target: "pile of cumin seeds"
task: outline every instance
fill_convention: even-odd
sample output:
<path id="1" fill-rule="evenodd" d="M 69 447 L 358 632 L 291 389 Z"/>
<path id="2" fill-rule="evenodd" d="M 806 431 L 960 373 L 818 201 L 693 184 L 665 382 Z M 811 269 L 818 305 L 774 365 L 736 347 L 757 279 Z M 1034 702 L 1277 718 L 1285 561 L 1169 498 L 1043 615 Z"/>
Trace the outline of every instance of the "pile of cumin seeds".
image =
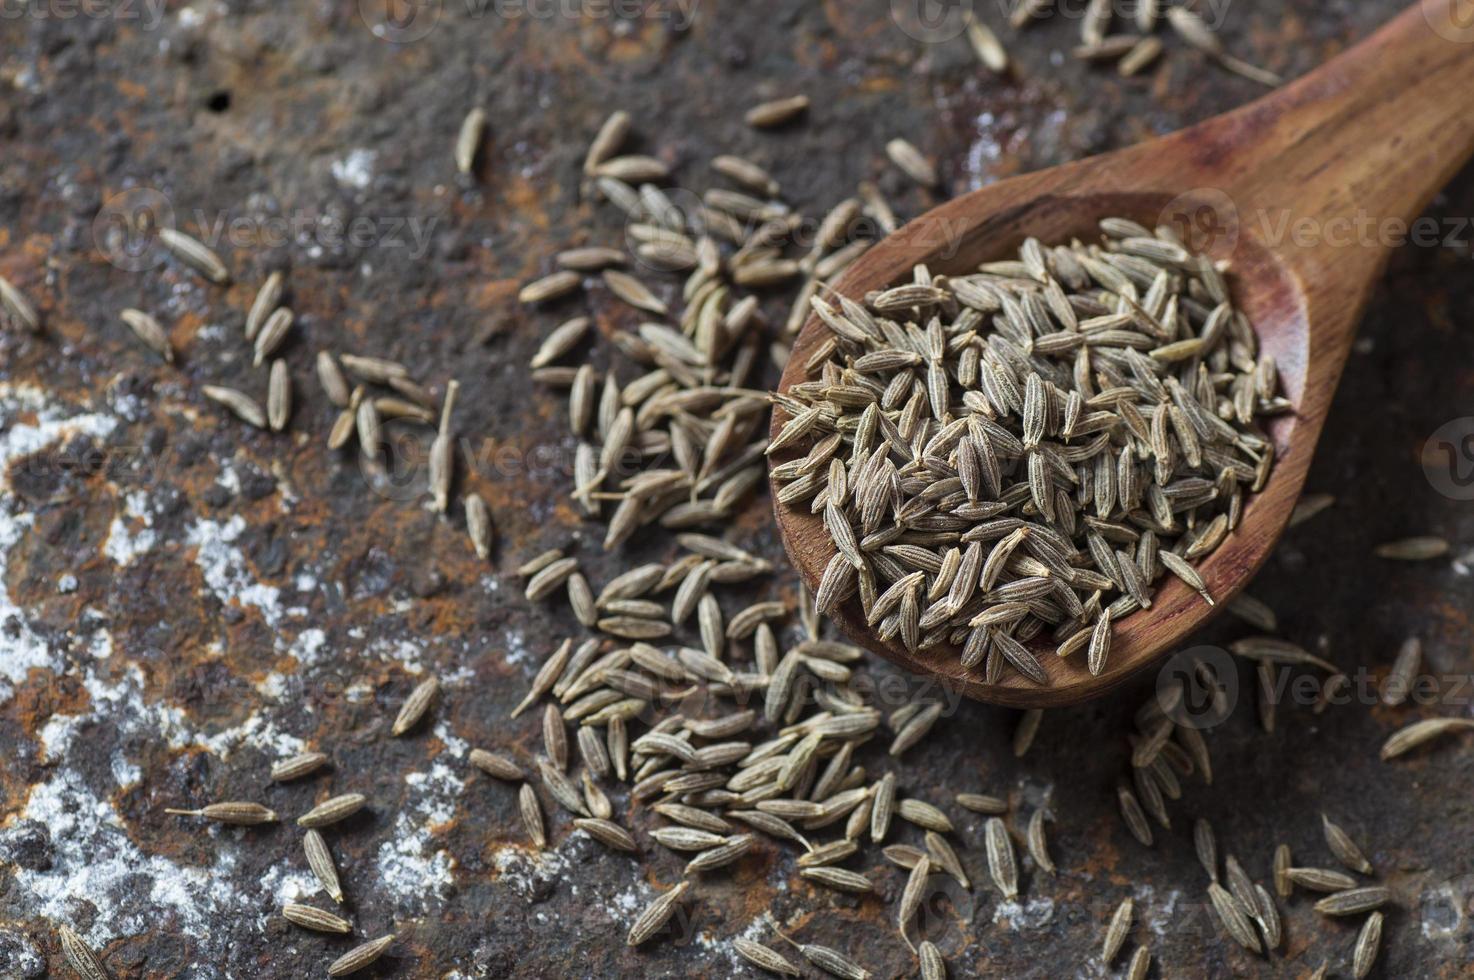
<path id="1" fill-rule="evenodd" d="M 629 116 L 617 111 L 607 120 L 589 149 L 584 175 L 590 195 L 624 215 L 627 252 L 605 245 L 572 247 L 551 257 L 548 273 L 523 287 L 520 302 L 556 310 L 579 299 L 595 301 L 595 311 L 614 322 L 608 334 L 619 355 L 607 371 L 569 363 L 599 334 L 590 315 L 574 314 L 549 331 L 529 364 L 535 382 L 568 390 L 570 431 L 577 439 L 574 499 L 585 516 L 607 520 L 606 550 L 616 549 L 642 529 L 655 525 L 677 531 L 724 525 L 764 480 L 769 391 L 760 377 L 769 359 L 779 368 L 788 358 L 787 340 L 803 324 L 811 298 L 859 257 L 880 233 L 896 227 L 895 211 L 873 186 L 862 185 L 823 216 L 807 217 L 781 198 L 781 186 L 759 162 L 725 153 L 710 160 L 714 184 L 697 196 L 667 193 L 672 174 L 649 163 L 652 158 L 621 153 L 632 132 Z M 771 318 L 763 309 L 767 298 L 783 298 L 787 313 Z M 663 297 L 672 292 L 679 296 L 679 310 Z M 685 209 L 675 203 L 689 196 L 694 202 Z"/>
<path id="2" fill-rule="evenodd" d="M 942 715 L 943 705 L 912 700 L 887 713 L 865 696 L 864 651 L 829 638 L 806 593 L 797 616 L 802 638 L 791 636 L 789 604 L 770 598 L 780 583 L 771 563 L 734 542 L 697 531 L 725 527 L 763 481 L 769 391 L 755 385 L 767 359 L 780 368 L 813 296 L 869 246 L 865 216 L 881 231 L 895 227 L 895 213 L 873 186 L 865 185 L 813 222 L 779 199 L 777 182 L 757 162 L 725 155 L 712 161 L 713 172 L 751 191 L 708 190 L 695 214 L 682 214 L 653 178 L 637 188 L 607 174 L 630 130 L 630 118 L 616 112 L 589 150 L 592 190 L 628 216 L 627 253 L 600 243 L 559 253 L 551 264 L 583 275 L 549 274 L 523 290 L 526 304 L 570 303 L 585 285 L 639 311 L 639 325 L 609 331 L 616 355 L 605 370 L 567 363 L 605 335 L 577 314 L 552 330 L 533 359 L 534 380 L 568 391 L 570 428 L 580 441 L 571 493 L 587 517 L 605 525 L 604 549 L 672 544 L 675 554 L 628 568 L 605 583 L 585 580 L 578 559 L 555 547 L 520 565 L 529 601 L 566 599 L 587 635 L 568 637 L 548 656 L 512 717 L 536 704 L 542 708 L 544 757 L 524 771 L 538 777 L 517 787 L 528 835 L 537 847 L 556 846 L 565 824 L 618 851 L 663 849 L 685 867 L 630 924 L 629 944 L 652 942 L 709 880 L 773 851 L 792 852 L 797 894 L 809 904 L 835 893 L 885 893 L 881 875 L 905 878 L 915 860 L 891 870 L 843 866 L 863 859 L 863 841 L 934 854 L 937 868 L 960 868 L 949 815 L 907 783 L 899 756 L 918 747 Z M 848 953 L 800 942 L 799 954 L 821 968 L 872 975 Z M 795 971 L 782 954 L 750 941 L 733 944 L 733 955 Z M 661 298 L 671 275 L 684 276 L 679 308 Z M 758 601 L 739 607 L 725 602 L 730 588 L 756 592 Z M 761 312 L 767 296 L 791 306 L 771 320 Z M 493 775 L 522 778 L 523 766 L 509 761 Z M 811 243 L 796 232 L 816 227 Z"/>
<path id="3" fill-rule="evenodd" d="M 1252 325 L 1234 306 L 1221 269 L 1188 249 L 1168 228 L 1149 229 L 1126 218 L 1107 218 L 1098 244 L 1049 246 L 1027 239 L 1015 259 L 984 264 L 973 274 L 944 277 L 918 265 L 911 281 L 855 300 L 813 297 L 812 306 L 832 334 L 806 362 L 808 379 L 773 397 L 786 422 L 767 450 L 788 456 L 772 468 L 781 505 L 821 515 L 835 547 L 815 599 L 822 612 L 856 594 L 869 625 L 910 651 L 941 646 L 959 647 L 961 663 L 996 684 L 1008 664 L 1037 684 L 1049 677 L 1028 644 L 1052 641 L 1061 657 L 1088 650 L 1086 669 L 1097 675 L 1105 668 L 1113 623 L 1150 604 L 1156 580 L 1168 571 L 1213 602 L 1191 562 L 1215 550 L 1240 522 L 1245 494 L 1263 488 L 1275 450 L 1260 425 L 1262 417 L 1288 410 L 1271 356 L 1260 356 Z"/>

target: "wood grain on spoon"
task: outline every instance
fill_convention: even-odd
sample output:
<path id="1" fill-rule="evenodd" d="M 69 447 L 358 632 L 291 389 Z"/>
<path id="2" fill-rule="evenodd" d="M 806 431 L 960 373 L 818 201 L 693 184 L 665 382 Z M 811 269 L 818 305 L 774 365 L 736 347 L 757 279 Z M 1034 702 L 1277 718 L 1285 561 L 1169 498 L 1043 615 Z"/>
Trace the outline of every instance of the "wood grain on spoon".
<path id="1" fill-rule="evenodd" d="M 832 617 L 853 640 L 917 674 L 933 676 L 981 701 L 1041 708 L 1077 702 L 1108 692 L 1174 649 L 1247 583 L 1272 550 L 1297 500 L 1365 302 L 1404 230 L 1474 152 L 1474 114 L 1468 111 L 1469 78 L 1474 77 L 1474 44 L 1452 40 L 1435 30 L 1420 3 L 1368 39 L 1313 73 L 1241 109 L 1149 143 L 997 183 L 933 209 L 878 244 L 834 285 L 837 292 L 853 298 L 909 280 L 913 266 L 924 262 L 934 273 L 969 274 L 982 262 L 1011 256 L 1030 235 L 1047 244 L 1096 239 L 1098 219 L 1114 215 L 1176 228 L 1195 250 L 1231 261 L 1233 296 L 1278 364 L 1282 388 L 1297 410 L 1270 423 L 1278 460 L 1263 491 L 1249 499 L 1240 528 L 1196 566 L 1219 603 L 1211 608 L 1178 579 L 1161 579 L 1151 606 L 1118 623 L 1106 669 L 1093 677 L 1077 657 L 1064 662 L 1047 646 L 1036 647 L 1051 682 L 1042 687 L 1010 672 L 995 686 L 961 667 L 955 647 L 910 652 L 875 635 L 854 596 L 835 609 Z M 820 519 L 807 510 L 776 506 L 786 549 L 812 591 L 835 549 Z M 779 390 L 808 379 L 803 366 L 828 330 L 812 315 L 795 342 Z M 778 409 L 772 422 L 775 436 L 789 417 Z M 804 447 L 775 455 L 775 463 L 795 457 Z"/>

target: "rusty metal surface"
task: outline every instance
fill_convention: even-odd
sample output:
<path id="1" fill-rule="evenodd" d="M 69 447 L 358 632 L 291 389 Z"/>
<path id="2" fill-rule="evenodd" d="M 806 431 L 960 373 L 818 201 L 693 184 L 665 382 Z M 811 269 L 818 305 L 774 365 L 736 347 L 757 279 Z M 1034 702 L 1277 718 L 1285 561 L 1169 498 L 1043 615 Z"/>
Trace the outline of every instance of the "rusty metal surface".
<path id="1" fill-rule="evenodd" d="M 447 1 L 425 36 L 386 44 L 345 0 L 300 6 L 204 3 L 130 16 L 10 17 L 0 23 L 0 271 L 34 298 L 47 324 L 40 338 L 0 332 L 0 977 L 66 976 L 52 923 L 71 922 L 123 978 L 315 977 L 349 942 L 297 931 L 274 914 L 283 899 L 313 891 L 295 825 L 223 830 L 164 815 L 164 807 L 253 798 L 294 816 L 334 792 L 365 791 L 371 808 L 331 835 L 358 934 L 402 937 L 374 976 L 745 976 L 724 943 L 767 909 L 795 935 L 857 954 L 881 977 L 915 974 L 891 920 L 903 877 L 870 848 L 856 867 L 875 874 L 879 897 L 841 899 L 796 879 L 791 849 L 766 844 L 729 874 L 707 876 L 675 940 L 625 947 L 631 917 L 680 876 L 681 861 L 651 846 L 642 861 L 608 853 L 553 816 L 553 849 L 536 855 L 517 822 L 515 794 L 465 765 L 469 746 L 502 746 L 527 761 L 538 751 L 537 718 L 503 719 L 556 639 L 579 629 L 561 604 L 528 604 L 511 569 L 546 546 L 572 547 L 598 584 L 618 566 L 568 503 L 571 451 L 560 396 L 531 385 L 524 365 L 553 318 L 516 309 L 513 295 L 564 242 L 621 242 L 619 223 L 578 199 L 578 172 L 587 139 L 615 106 L 635 115 L 638 145 L 694 182 L 713 153 L 742 152 L 771 167 L 792 201 L 817 214 L 863 178 L 875 178 L 914 215 L 929 202 L 882 163 L 885 139 L 903 134 L 935 158 L 951 191 L 1162 133 L 1258 95 L 1176 44 L 1153 76 L 1128 82 L 1053 54 L 1074 43 L 1075 23 L 1056 19 L 1008 41 L 1020 67 L 1008 82 L 982 73 L 961 39 L 927 44 L 899 29 L 887 2 L 774 5 L 708 1 L 658 17 L 496 15 Z M 1192 784 L 1151 851 L 1133 842 L 1117 817 L 1113 788 L 1129 769 L 1129 719 L 1151 682 L 1121 700 L 1054 712 L 1025 760 L 1008 748 L 1017 713 L 960 704 L 902 767 L 905 792 L 943 804 L 961 790 L 1010 795 L 1019 832 L 1036 806 L 1049 808 L 1056 876 L 1026 865 L 1020 902 L 1005 902 L 986 882 L 981 819 L 952 809 L 974 890 L 938 893 L 923 923 L 959 976 L 1098 977 L 1103 921 L 1130 894 L 1161 977 L 1307 976 L 1323 961 L 1347 976 L 1354 926 L 1318 919 L 1302 894 L 1286 904 L 1286 947 L 1265 961 L 1232 947 L 1209 916 L 1190 840 L 1193 817 L 1211 816 L 1222 844 L 1263 881 L 1276 843 L 1323 865 L 1322 810 L 1351 828 L 1397 896 L 1375 977 L 1457 977 L 1471 969 L 1473 746 L 1454 740 L 1387 766 L 1375 758 L 1382 738 L 1414 717 L 1470 713 L 1473 517 L 1463 468 L 1421 467 L 1430 436 L 1474 405 L 1473 174 L 1463 174 L 1429 211 L 1457 241 L 1398 252 L 1361 331 L 1309 485 L 1339 495 L 1336 508 L 1292 532 L 1250 591 L 1276 606 L 1284 633 L 1354 671 L 1383 676 L 1402 637 L 1422 635 L 1430 670 L 1450 678 L 1437 705 L 1284 707 L 1275 735 L 1259 731 L 1244 669 L 1240 709 L 1212 734 L 1214 784 Z M 457 424 L 474 449 L 464 484 L 489 500 L 500 537 L 490 566 L 475 560 L 460 522 L 432 514 L 415 479 L 376 474 L 322 444 L 335 413 L 312 379 L 312 355 L 322 347 L 400 357 L 438 391 L 453 376 L 464 384 Z M 286 354 L 300 394 L 289 434 L 249 431 L 199 395 L 208 382 L 265 392 L 239 331 L 257 283 L 275 268 L 287 269 L 298 328 Z M 1367 33 L 1401 5 L 1379 0 L 1361 4 L 1233 4 L 1223 31 L 1231 49 L 1294 76 Z M 214 288 L 156 249 L 119 252 L 114 215 L 161 198 L 197 234 L 224 219 L 234 285 Z M 426 670 L 446 682 L 431 725 L 410 739 L 388 738 L 393 713 Z M 798 89 L 815 99 L 805 123 L 770 135 L 740 125 L 743 107 Z M 1410 566 L 1369 560 L 1373 543 L 1430 531 L 1456 542 L 1451 558 Z M 485 106 L 492 125 L 472 183 L 455 177 L 450 144 L 470 105 Z M 115 316 L 126 305 L 156 311 L 180 354 L 174 369 L 145 353 Z M 266 782 L 271 762 L 305 745 L 332 753 L 331 772 L 285 787 Z M 765 500 L 754 500 L 730 534 L 776 560 L 780 555 Z M 629 314 L 593 298 L 601 328 Z M 669 555 L 659 540 L 625 550 L 638 559 Z M 1204 643 L 1246 632 L 1222 622 Z"/>

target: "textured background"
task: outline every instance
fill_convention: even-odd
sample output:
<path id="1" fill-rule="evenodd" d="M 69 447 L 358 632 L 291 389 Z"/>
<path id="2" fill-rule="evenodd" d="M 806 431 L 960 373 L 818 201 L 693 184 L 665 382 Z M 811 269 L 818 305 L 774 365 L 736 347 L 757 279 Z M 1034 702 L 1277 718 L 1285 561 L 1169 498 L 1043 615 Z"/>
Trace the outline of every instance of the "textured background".
<path id="1" fill-rule="evenodd" d="M 1018 66 L 1008 81 L 984 73 L 961 38 L 929 45 L 899 29 L 887 2 L 717 3 L 630 20 L 600 13 L 503 16 L 448 0 L 424 37 L 393 45 L 373 35 L 355 2 L 129 5 L 64 19 L 61 5 L 7 6 L 0 36 L 0 269 L 43 309 L 44 336 L 0 335 L 0 978 L 65 975 L 50 922 L 71 921 L 122 978 L 317 976 L 349 943 L 301 932 L 273 915 L 282 900 L 313 891 L 294 826 L 224 831 L 164 815 L 164 806 L 257 799 L 294 816 L 331 792 L 366 791 L 372 808 L 331 835 L 360 934 L 400 933 L 382 976 L 726 976 L 741 970 L 723 944 L 767 908 L 806 939 L 851 951 L 887 978 L 915 970 L 891 923 L 902 879 L 872 848 L 857 867 L 874 872 L 884 898 L 844 899 L 796 880 L 791 849 L 771 847 L 702 885 L 677 940 L 625 948 L 631 916 L 679 876 L 680 861 L 651 846 L 643 863 L 607 852 L 553 816 L 554 849 L 538 856 L 525 844 L 511 791 L 467 770 L 469 745 L 503 746 L 527 760 L 538 750 L 538 719 L 502 720 L 558 637 L 578 629 L 562 604 L 529 605 L 510 570 L 535 550 L 571 546 L 597 586 L 615 566 L 566 500 L 572 451 L 559 395 L 530 386 L 524 364 L 553 320 L 516 310 L 512 296 L 565 242 L 621 243 L 619 223 L 577 197 L 585 142 L 616 106 L 636 117 L 636 150 L 657 154 L 706 187 L 705 160 L 727 150 L 770 165 L 792 202 L 815 214 L 873 177 L 912 215 L 930 202 L 883 163 L 883 142 L 904 135 L 936 159 L 950 193 L 1164 133 L 1262 94 L 1176 43 L 1151 77 L 1125 81 L 1067 58 L 1079 22 L 1059 17 L 1008 41 Z M 1128 894 L 1165 977 L 1306 976 L 1325 959 L 1344 975 L 1356 926 L 1318 919 L 1303 895 L 1287 903 L 1285 948 L 1266 961 L 1230 946 L 1206 911 L 1190 840 L 1192 817 L 1211 816 L 1222 844 L 1263 880 L 1277 842 L 1326 865 L 1317 814 L 1329 811 L 1361 840 L 1397 896 L 1376 977 L 1469 975 L 1474 747 L 1456 740 L 1388 765 L 1375 752 L 1391 729 L 1427 714 L 1470 714 L 1467 684 L 1445 705 L 1282 710 L 1277 734 L 1263 735 L 1248 702 L 1211 735 L 1216 781 L 1193 785 L 1150 852 L 1126 835 L 1113 796 L 1130 754 L 1123 735 L 1149 684 L 1123 701 L 1052 712 L 1025 761 L 1007 747 L 1016 713 L 965 704 L 904 760 L 904 789 L 940 803 L 963 790 L 1010 794 L 1021 822 L 1039 805 L 1053 813 L 1054 878 L 1026 866 L 1023 898 L 1010 904 L 985 885 L 939 897 L 927 924 L 958 975 L 1096 977 L 1103 919 Z M 1419 464 L 1430 435 L 1474 406 L 1473 174 L 1464 173 L 1429 209 L 1457 242 L 1397 252 L 1353 353 L 1308 487 L 1338 493 L 1336 509 L 1291 532 L 1252 590 L 1277 608 L 1284 633 L 1352 670 L 1383 674 L 1403 636 L 1421 635 L 1432 672 L 1469 675 L 1474 510 Z M 310 374 L 320 347 L 400 357 L 434 388 L 462 380 L 458 427 L 475 451 L 465 484 L 489 500 L 501 537 L 490 567 L 474 559 L 460 523 L 430 513 L 412 478 L 383 479 L 323 446 L 334 414 Z M 1401 4 L 1242 0 L 1225 9 L 1229 48 L 1292 77 L 1367 34 Z M 198 392 L 207 382 L 265 391 L 239 336 L 245 310 L 267 271 L 287 269 L 298 326 L 287 351 L 299 401 L 289 434 L 257 433 L 225 417 Z M 164 200 L 180 227 L 205 237 L 216 221 L 237 222 L 223 251 L 236 283 L 222 290 L 153 251 L 104 255 L 112 214 Z M 421 674 L 434 670 L 446 684 L 431 727 L 411 739 L 387 739 L 388 723 Z M 772 135 L 741 126 L 743 108 L 796 90 L 815 99 L 805 123 Z M 1430 531 L 1456 542 L 1452 557 L 1411 567 L 1370 560 L 1375 542 Z M 449 151 L 462 115 L 479 103 L 491 119 L 475 182 L 456 179 Z M 141 349 L 115 315 L 129 305 L 159 314 L 181 356 L 172 370 Z M 266 784 L 270 762 L 305 746 L 332 753 L 333 772 L 289 787 Z M 755 499 L 730 534 L 778 558 L 767 501 Z M 963 818 L 957 835 L 974 882 L 982 882 L 981 818 Z M 627 314 L 599 296 L 592 307 L 602 326 Z M 358 219 L 367 237 L 344 244 L 331 228 Z M 1224 622 L 1209 640 L 1244 632 Z"/>

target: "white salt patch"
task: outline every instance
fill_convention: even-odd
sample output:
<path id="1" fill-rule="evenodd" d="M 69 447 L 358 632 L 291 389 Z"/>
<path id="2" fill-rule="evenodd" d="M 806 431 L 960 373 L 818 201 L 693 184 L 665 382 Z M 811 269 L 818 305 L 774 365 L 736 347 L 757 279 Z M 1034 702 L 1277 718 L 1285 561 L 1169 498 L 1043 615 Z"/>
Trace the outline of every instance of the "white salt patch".
<path id="1" fill-rule="evenodd" d="M 524 896 L 530 896 L 538 885 L 561 879 L 568 866 L 568 859 L 557 850 L 532 851 L 509 845 L 495 852 L 492 859 L 498 875 L 498 880 L 505 881 Z M 615 897 L 614 902 L 622 908 L 626 908 L 623 895 Z M 631 899 L 632 904 L 628 908 L 639 909 L 638 899 Z"/>
<path id="2" fill-rule="evenodd" d="M 1001 900 L 995 908 L 993 918 L 995 924 L 1005 926 L 1014 931 L 1037 931 L 1042 929 L 1054 919 L 1055 905 L 1051 899 L 1044 897 L 1031 897 L 1023 902 L 1007 900 Z"/>
<path id="3" fill-rule="evenodd" d="M 127 789 L 138 783 L 142 776 L 141 770 L 124 756 L 120 748 L 113 753 L 110 762 L 110 769 L 115 782 L 120 789 Z"/>
<path id="4" fill-rule="evenodd" d="M 224 524 L 206 519 L 198 519 L 187 529 L 186 542 L 197 549 L 196 562 L 203 572 L 206 584 L 222 602 L 237 601 L 241 606 L 257 609 L 268 626 L 277 627 L 281 618 L 280 589 L 255 581 L 244 555 L 234 544 L 247 527 L 245 520 L 237 513 Z"/>
<path id="5" fill-rule="evenodd" d="M 407 672 L 414 674 L 422 673 L 424 669 L 420 659 L 421 649 L 411 642 L 404 640 L 379 640 L 370 644 L 365 652 L 376 656 L 383 660 L 394 660 L 403 663 Z"/>
<path id="6" fill-rule="evenodd" d="M 288 865 L 274 866 L 262 875 L 261 882 L 263 892 L 274 899 L 271 906 L 273 911 L 285 902 L 302 902 L 315 897 L 322 889 L 316 878 L 308 872 Z"/>
<path id="7" fill-rule="evenodd" d="M 309 628 L 302 631 L 292 643 L 288 651 L 303 667 L 317 664 L 321 658 L 321 654 L 326 643 L 326 635 L 323 630 L 316 628 Z"/>
<path id="8" fill-rule="evenodd" d="M 373 169 L 376 159 L 376 153 L 368 149 L 361 148 L 350 151 L 343 159 L 332 161 L 331 172 L 334 178 L 344 185 L 358 189 L 365 189 L 370 185 L 373 175 Z"/>
<path id="9" fill-rule="evenodd" d="M 111 522 L 108 537 L 104 544 L 104 555 L 117 566 L 126 566 L 132 563 L 138 556 L 151 550 L 155 543 L 155 533 L 146 527 L 134 534 L 122 518 L 115 516 Z"/>
<path id="10" fill-rule="evenodd" d="M 399 911 L 413 910 L 421 914 L 431 912 L 431 902 L 440 906 L 453 882 L 453 859 L 440 843 L 439 834 L 454 820 L 455 808 L 464 787 L 463 781 L 448 766 L 437 762 L 427 772 L 407 774 L 405 779 L 411 798 L 406 808 L 396 814 L 390 839 L 380 846 L 376 860 L 378 870 L 377 881 L 393 898 Z"/>
<path id="11" fill-rule="evenodd" d="M 40 752 L 40 761 L 44 763 L 58 763 L 64 760 L 76 736 L 81 720 L 81 716 L 53 714 L 39 732 Z"/>
<path id="12" fill-rule="evenodd" d="M 219 884 L 207 869 L 177 866 L 161 857 L 144 854 L 132 843 L 112 805 L 93 794 L 76 771 L 59 768 L 47 782 L 34 786 L 19 818 L 34 820 L 46 826 L 53 844 L 52 866 L 43 872 L 16 866 L 13 879 L 20 892 L 20 905 L 37 917 L 71 922 L 71 907 L 77 896 L 84 896 L 99 909 L 93 927 L 83 939 L 101 946 L 117 935 L 144 931 L 148 924 L 123 914 L 130 896 L 137 891 L 140 876 L 150 882 L 149 899 L 154 905 L 167 908 L 151 910 L 150 916 L 171 912 L 179 916 L 178 928 L 192 935 L 206 935 L 217 912 L 211 893 Z"/>
<path id="13" fill-rule="evenodd" d="M 141 671 L 136 665 L 129 665 L 118 679 L 105 683 L 89 670 L 82 682 L 91 699 L 89 710 L 75 718 L 83 720 L 95 719 L 113 724 L 124 734 L 143 734 L 154 738 L 163 737 L 173 749 L 199 745 L 226 761 L 239 748 L 250 747 L 275 756 L 285 757 L 305 750 L 306 745 L 300 738 L 280 731 L 274 723 L 257 714 L 237 725 L 210 735 L 198 730 L 185 713 L 175 707 L 146 700 L 143 695 L 144 679 Z M 47 724 L 61 724 L 54 716 Z"/>
<path id="14" fill-rule="evenodd" d="M 432 728 L 432 734 L 441 741 L 449 755 L 456 759 L 463 759 L 467 757 L 470 747 L 466 741 L 452 734 L 448 726 L 444 720 L 437 719 Z"/>
<path id="15" fill-rule="evenodd" d="M 511 665 L 520 665 L 529 660 L 530 652 L 526 645 L 523 634 L 515 632 L 505 634 L 503 646 L 505 662 Z"/>
<path id="16" fill-rule="evenodd" d="M 274 701 L 280 701 L 290 690 L 288 678 L 278 672 L 273 672 L 265 676 L 260 682 L 254 684 L 255 690 L 264 697 Z"/>
<path id="17" fill-rule="evenodd" d="M 44 393 L 32 387 L 0 385 L 0 417 L 11 418 L 24 411 L 35 411 L 35 424 L 13 422 L 0 435 L 0 490 L 9 491 L 9 473 L 13 461 L 39 452 L 75 436 L 88 436 L 100 441 L 112 432 L 118 422 L 114 417 L 87 413 L 64 418 L 59 407 L 45 405 Z M 14 684 L 22 683 L 30 669 L 39 668 L 60 672 L 61 662 L 29 626 L 24 610 L 15 605 L 4 585 L 7 578 L 9 553 L 33 523 L 33 515 L 25 513 L 12 514 L 16 499 L 6 491 L 0 506 L 0 623 L 8 627 L 0 631 L 0 676 Z"/>
<path id="18" fill-rule="evenodd" d="M 1176 927 L 1180 929 L 1180 922 L 1174 922 L 1183 894 L 1177 890 L 1170 890 L 1163 897 L 1159 897 L 1151 885 L 1141 885 L 1132 890 L 1138 917 L 1154 935 L 1165 936 Z"/>
<path id="19" fill-rule="evenodd" d="M 1467 874 L 1454 877 L 1424 890 L 1420 897 L 1418 905 L 1421 933 L 1425 939 L 1434 941 L 1443 940 L 1459 941 L 1465 932 L 1467 920 L 1465 909 L 1474 890 L 1474 875 Z"/>

